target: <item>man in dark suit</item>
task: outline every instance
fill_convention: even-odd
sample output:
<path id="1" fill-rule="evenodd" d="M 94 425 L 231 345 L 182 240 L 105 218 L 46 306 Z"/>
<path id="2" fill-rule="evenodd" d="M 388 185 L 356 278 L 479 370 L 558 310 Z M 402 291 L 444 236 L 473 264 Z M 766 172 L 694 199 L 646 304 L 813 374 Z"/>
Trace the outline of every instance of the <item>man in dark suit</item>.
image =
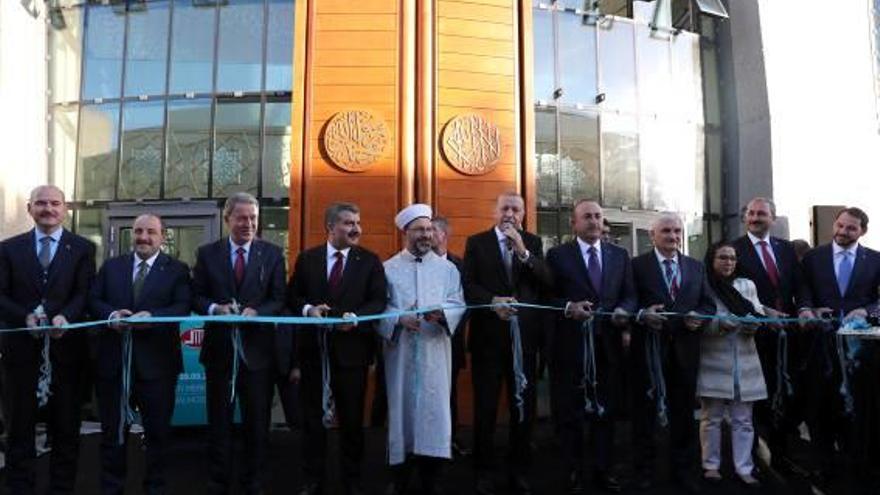
<path id="1" fill-rule="evenodd" d="M 474 437 L 474 455 L 477 494 L 497 493 L 491 475 L 495 455 L 494 438 L 501 383 L 506 382 L 510 412 L 510 450 L 508 471 L 511 493 L 527 494 L 532 492 L 526 475 L 530 462 L 530 442 L 535 413 L 536 354 L 543 337 L 543 315 L 539 310 L 519 309 L 504 305 L 509 302 L 540 303 L 550 286 L 549 270 L 544 262 L 541 238 L 524 231 L 521 226 L 525 210 L 524 199 L 516 193 L 504 193 L 498 197 L 494 214 L 495 226 L 484 232 L 473 235 L 467 239 L 464 259 L 463 282 L 466 300 L 469 305 L 497 304 L 494 309 L 482 309 L 471 312 L 468 345 L 471 357 L 475 404 Z M 514 366 L 516 359 L 512 349 L 511 316 L 517 316 L 522 348 L 522 369 L 527 385 L 522 393 L 523 411 L 519 410 L 515 393 L 517 389 Z"/>
<path id="2" fill-rule="evenodd" d="M 270 396 L 276 361 L 274 353 L 276 334 L 273 326 L 262 324 L 207 324 L 200 359 L 206 370 L 206 397 L 210 439 L 209 444 L 210 475 L 208 494 L 230 493 L 233 461 L 232 426 L 234 406 L 233 391 L 240 404 L 244 445 L 242 484 L 246 494 L 263 493 L 263 470 L 267 462 L 266 454 L 270 414 Z M 259 217 L 259 206 L 256 198 L 246 193 L 235 193 L 226 200 L 223 214 L 230 236 L 198 248 L 193 280 L 194 311 L 207 315 L 226 315 L 238 312 L 244 317 L 280 315 L 283 309 L 285 297 L 285 264 L 282 249 L 256 237 Z"/>
<path id="3" fill-rule="evenodd" d="M 769 235 L 771 228 L 776 219 L 776 206 L 770 198 L 756 197 L 746 205 L 742 219 L 748 233 L 732 242 L 738 257 L 736 266 L 737 276 L 752 280 L 756 285 L 759 299 L 767 316 L 776 317 L 794 316 L 797 312 L 795 302 L 796 290 L 800 283 L 800 265 L 792 245 L 789 241 Z M 759 331 L 755 337 L 770 400 L 757 402 L 755 412 L 755 422 L 760 434 L 766 438 L 772 455 L 773 468 L 785 474 L 792 473 L 793 465 L 788 456 L 788 435 L 795 433 L 797 425 L 802 421 L 805 406 L 803 402 L 804 390 L 808 385 L 804 382 L 800 372 L 806 350 L 803 332 L 786 331 L 788 364 L 786 370 L 779 370 L 778 355 L 780 341 L 779 332 L 787 329 L 780 325 L 772 325 L 773 331 Z M 786 371 L 792 379 L 794 395 L 788 396 L 784 387 L 780 390 L 777 386 L 781 378 L 778 371 Z M 776 397 L 781 401 L 777 405 L 783 410 L 773 411 L 773 404 Z"/>
<path id="4" fill-rule="evenodd" d="M 466 368 L 467 364 L 465 344 L 465 337 L 467 322 L 467 313 L 465 313 L 454 331 L 452 341 L 452 369 L 450 403 L 452 418 L 452 446 L 453 454 L 457 456 L 463 456 L 468 453 L 456 440 L 456 433 L 458 422 L 458 377 L 461 370 Z M 430 219 L 434 228 L 433 249 L 437 255 L 448 260 L 454 264 L 461 274 L 463 267 L 463 259 L 448 251 L 448 241 L 451 231 L 448 218 L 438 215 Z"/>
<path id="5" fill-rule="evenodd" d="M 637 310 L 638 305 L 629 254 L 625 249 L 603 241 L 603 214 L 601 206 L 596 201 L 580 200 L 574 206 L 571 223 L 576 239 L 548 251 L 547 260 L 554 277 L 555 300 L 567 310 L 556 326 L 553 344 L 554 379 L 558 381 L 560 416 L 559 429 L 569 471 L 569 494 L 584 493 L 581 471 L 583 467 L 583 425 L 586 407 L 593 422 L 592 434 L 594 457 L 593 481 L 597 488 L 618 493 L 622 487 L 611 472 L 613 464 L 614 422 L 618 407 L 622 400 L 619 396 L 622 348 L 621 329 L 626 328 L 630 314 Z M 595 318 L 593 325 L 596 385 L 591 385 L 592 377 L 584 376 L 584 359 L 587 352 L 583 324 L 588 318 Z M 593 316 L 596 311 L 613 312 L 614 316 Z"/>
<path id="6" fill-rule="evenodd" d="M 692 473 L 697 463 L 697 432 L 694 414 L 700 347 L 700 330 L 704 321 L 695 316 L 714 314 L 716 310 L 702 262 L 680 253 L 683 229 L 681 219 L 673 214 L 663 214 L 652 223 L 650 234 L 654 249 L 631 260 L 640 309 L 637 320 L 641 324 L 632 335 L 632 350 L 634 367 L 633 430 L 635 461 L 639 488 L 649 489 L 653 482 L 655 427 L 662 402 L 660 379 L 665 379 L 665 389 L 668 396 L 668 411 L 665 415 L 669 422 L 673 481 L 685 492 L 699 492 L 699 484 Z M 664 312 L 673 312 L 678 316 L 663 316 Z"/>
<path id="7" fill-rule="evenodd" d="M 840 392 L 842 377 L 834 334 L 826 330 L 837 329 L 834 323 L 811 332 L 812 341 L 805 372 L 811 388 L 807 398 L 807 421 L 816 458 L 821 462 L 823 477 L 834 475 L 835 443 L 847 450 L 854 462 L 848 463 L 855 469 L 853 474 L 863 475 L 867 456 L 866 447 L 877 441 L 878 390 L 877 379 L 879 362 L 876 343 L 861 340 L 856 357 L 860 365 L 849 375 L 850 391 L 854 400 L 853 416 L 848 418 Z M 845 321 L 864 318 L 877 312 L 880 295 L 880 253 L 860 245 L 859 240 L 867 231 L 868 217 L 861 209 L 852 207 L 839 211 L 834 223 L 834 235 L 831 243 L 817 247 L 805 255 L 802 262 L 805 283 L 801 284 L 798 297 L 801 318 L 824 316 L 842 317 Z"/>
<path id="8" fill-rule="evenodd" d="M 4 377 L 3 401 L 8 430 L 6 458 L 6 485 L 10 494 L 33 494 L 35 487 L 35 428 L 38 406 L 37 392 L 39 384 L 48 385 L 48 426 L 52 444 L 50 471 L 50 488 L 53 493 L 73 493 L 77 468 L 80 420 L 80 379 L 86 353 L 86 332 L 52 329 L 47 344 L 44 330 L 27 333 L 4 334 L 0 339 Z M 39 186 L 32 191 L 27 208 L 35 223 L 35 229 L 0 242 L 0 320 L 12 327 L 62 326 L 82 319 L 86 310 L 88 291 L 95 273 L 95 246 L 89 241 L 62 228 L 67 209 L 63 192 L 55 186 Z M 42 375 L 44 344 L 49 346 L 51 374 Z"/>
<path id="9" fill-rule="evenodd" d="M 303 495 L 322 493 L 327 441 L 326 427 L 335 419 L 341 430 L 342 483 L 347 494 L 363 494 L 361 483 L 361 465 L 364 451 L 363 416 L 368 366 L 372 363 L 375 351 L 375 335 L 372 323 L 335 325 L 332 329 L 313 325 L 300 328 L 297 335 L 297 354 L 295 361 L 300 368 L 304 426 L 304 457 L 306 483 L 298 492 Z M 334 203 L 327 208 L 324 220 L 328 235 L 327 242 L 302 252 L 296 261 L 288 292 L 288 304 L 293 314 L 314 317 L 354 317 L 381 313 L 386 307 L 387 289 L 383 266 L 377 255 L 359 246 L 361 232 L 359 207 L 350 203 Z M 324 400 L 331 398 L 324 391 L 328 378 L 334 408 L 324 404 Z M 328 365 L 330 377 L 323 377 L 322 364 Z"/>
<path id="10" fill-rule="evenodd" d="M 132 325 L 119 322 L 102 331 L 98 337 L 97 374 L 96 390 L 102 427 L 101 452 L 102 471 L 101 490 L 104 495 L 122 494 L 125 488 L 128 425 L 125 404 L 133 401 L 140 413 L 145 434 L 146 456 L 146 470 L 143 485 L 145 494 L 168 494 L 164 475 L 165 459 L 175 401 L 175 391 L 178 375 L 183 368 L 178 324 Z M 164 238 L 163 224 L 159 216 L 144 214 L 135 219 L 132 226 L 133 253 L 121 255 L 106 261 L 99 272 L 90 294 L 91 313 L 95 318 L 114 320 L 129 317 L 188 316 L 190 311 L 191 295 L 189 268 L 183 263 L 173 259 L 160 251 Z M 128 392 L 123 394 L 122 383 L 131 383 Z"/>

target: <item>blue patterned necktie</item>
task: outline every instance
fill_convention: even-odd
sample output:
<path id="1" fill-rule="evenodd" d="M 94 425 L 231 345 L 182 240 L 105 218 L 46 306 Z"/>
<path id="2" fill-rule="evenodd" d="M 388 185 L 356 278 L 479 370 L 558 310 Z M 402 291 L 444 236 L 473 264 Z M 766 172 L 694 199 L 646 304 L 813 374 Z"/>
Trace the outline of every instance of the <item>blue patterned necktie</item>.
<path id="1" fill-rule="evenodd" d="M 841 297 L 845 295 L 848 287 L 852 272 L 853 266 L 849 251 L 843 251 L 841 254 L 843 257 L 839 264 L 837 278 L 837 282 Z"/>
<path id="2" fill-rule="evenodd" d="M 592 285 L 597 295 L 601 292 L 601 288 L 602 270 L 599 261 L 596 248 L 594 246 L 590 246 L 588 250 L 588 273 L 591 285 Z"/>

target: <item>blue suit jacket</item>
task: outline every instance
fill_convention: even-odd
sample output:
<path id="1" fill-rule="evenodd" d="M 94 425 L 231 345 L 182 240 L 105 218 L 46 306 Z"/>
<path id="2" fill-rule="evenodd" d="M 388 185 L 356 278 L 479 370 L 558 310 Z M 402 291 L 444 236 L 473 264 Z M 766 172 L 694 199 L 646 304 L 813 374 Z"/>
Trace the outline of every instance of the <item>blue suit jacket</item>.
<path id="1" fill-rule="evenodd" d="M 90 306 L 93 316 L 98 319 L 107 319 L 113 311 L 126 308 L 133 312 L 148 311 L 154 316 L 186 316 L 190 315 L 191 287 L 188 265 L 159 253 L 147 276 L 138 299 L 133 300 L 133 277 L 134 255 L 130 253 L 107 260 L 100 270 L 91 291 Z M 137 377 L 148 380 L 181 373 L 182 365 L 178 324 L 167 324 L 133 329 L 132 365 Z M 104 328 L 98 338 L 97 373 L 106 378 L 119 376 L 121 372 L 121 336 L 116 330 Z"/>
<path id="2" fill-rule="evenodd" d="M 798 298 L 798 308 L 828 307 L 832 309 L 836 315 L 844 315 L 857 308 L 864 308 L 871 312 L 876 312 L 880 289 L 880 253 L 860 245 L 857 250 L 852 273 L 847 290 L 844 294 L 840 294 L 834 269 L 832 244 L 826 244 L 809 251 L 802 260 L 804 282 L 800 287 Z"/>

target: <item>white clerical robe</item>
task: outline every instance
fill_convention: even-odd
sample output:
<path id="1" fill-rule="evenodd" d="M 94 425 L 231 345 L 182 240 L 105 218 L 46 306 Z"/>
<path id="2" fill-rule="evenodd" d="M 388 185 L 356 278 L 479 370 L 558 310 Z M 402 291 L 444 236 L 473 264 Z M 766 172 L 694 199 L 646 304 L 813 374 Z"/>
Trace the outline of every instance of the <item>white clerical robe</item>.
<path id="1" fill-rule="evenodd" d="M 388 452 L 390 465 L 404 463 L 407 454 L 446 458 L 451 458 L 451 414 L 450 407 L 452 351 L 451 336 L 464 313 L 464 301 L 459 272 L 453 264 L 431 252 L 417 260 L 409 251 L 405 249 L 384 263 L 389 295 L 386 312 L 390 313 L 419 308 L 444 307 L 446 324 L 430 323 L 420 318 L 420 331 L 412 331 L 399 324 L 399 318 L 381 320 L 378 329 L 383 338 L 388 409 Z"/>

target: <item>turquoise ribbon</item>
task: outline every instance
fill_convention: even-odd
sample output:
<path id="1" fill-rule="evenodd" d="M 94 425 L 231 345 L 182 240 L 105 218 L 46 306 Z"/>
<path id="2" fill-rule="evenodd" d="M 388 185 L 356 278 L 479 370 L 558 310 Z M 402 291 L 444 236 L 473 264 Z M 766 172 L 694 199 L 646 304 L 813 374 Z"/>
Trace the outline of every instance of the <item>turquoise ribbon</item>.
<path id="1" fill-rule="evenodd" d="M 596 414 L 601 418 L 604 414 L 604 408 L 599 399 L 597 370 L 596 365 L 594 333 L 594 327 L 593 318 L 589 318 L 582 323 L 582 331 L 584 342 L 583 355 L 582 386 L 584 390 L 584 411 L 588 414 Z M 593 399 L 590 399 L 590 392 L 592 389 Z"/>
<path id="2" fill-rule="evenodd" d="M 120 417 L 117 442 L 118 440 L 118 445 L 124 445 L 125 441 L 126 426 L 136 423 L 136 415 L 130 404 L 131 392 L 131 373 L 133 342 L 132 334 L 130 329 L 124 329 L 121 334 L 122 344 L 122 367 Z"/>
<path id="3" fill-rule="evenodd" d="M 515 386 L 514 395 L 514 404 L 518 412 L 518 422 L 522 423 L 525 419 L 525 403 L 524 396 L 528 383 L 524 370 L 522 341 L 520 325 L 516 315 L 510 316 L 510 323 L 509 328 L 511 341 L 514 381 Z"/>
<path id="4" fill-rule="evenodd" d="M 771 401 L 771 409 L 777 422 L 782 420 L 784 413 L 784 397 L 793 395 L 793 388 L 788 370 L 788 351 L 787 334 L 784 329 L 780 329 L 777 338 L 776 381 L 776 389 L 773 397 Z"/>
<path id="5" fill-rule="evenodd" d="M 668 423 L 666 388 L 665 380 L 662 368 L 662 360 L 661 351 L 660 332 L 655 330 L 649 330 L 647 335 L 648 339 L 646 347 L 646 361 L 648 365 L 650 385 L 647 395 L 650 399 L 654 400 L 656 405 L 658 422 L 662 427 L 666 427 Z"/>
<path id="6" fill-rule="evenodd" d="M 319 328 L 319 351 L 321 355 L 322 370 L 322 411 L 323 409 L 322 422 L 323 426 L 328 429 L 332 427 L 335 420 L 335 401 L 333 395 L 331 384 L 331 366 L 329 352 L 329 338 L 332 327 L 328 325 Z"/>

